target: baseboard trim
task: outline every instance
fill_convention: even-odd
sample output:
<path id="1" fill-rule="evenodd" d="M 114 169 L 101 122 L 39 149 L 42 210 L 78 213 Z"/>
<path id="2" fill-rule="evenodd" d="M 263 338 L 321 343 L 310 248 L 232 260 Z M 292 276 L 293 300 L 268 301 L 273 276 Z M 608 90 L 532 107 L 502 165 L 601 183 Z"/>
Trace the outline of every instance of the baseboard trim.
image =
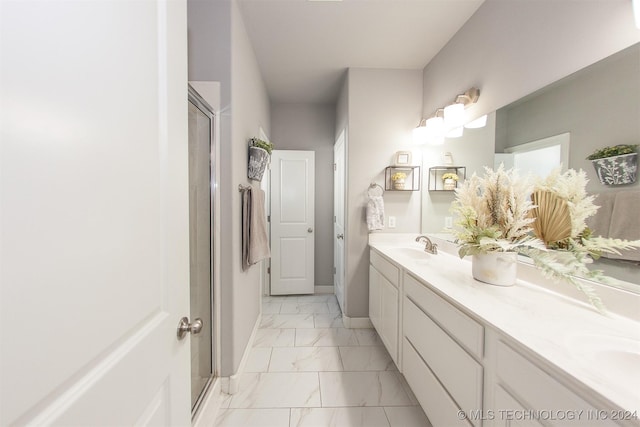
<path id="1" fill-rule="evenodd" d="M 228 384 L 222 384 L 222 392 L 229 394 L 235 394 L 239 390 L 239 386 L 240 378 L 243 372 L 250 354 L 260 323 L 261 323 L 262 313 L 260 312 L 257 319 L 249 339 L 242 358 L 240 363 L 238 369 L 235 374 L 231 375 L 229 378 Z M 225 385 L 227 386 L 225 391 Z"/>
<path id="2" fill-rule="evenodd" d="M 368 317 L 349 317 L 343 314 L 343 321 L 345 328 L 354 329 L 369 329 L 374 327 Z"/>
<path id="3" fill-rule="evenodd" d="M 333 294 L 334 292 L 334 286 L 332 285 L 315 285 L 314 288 L 314 293 L 317 294 Z"/>

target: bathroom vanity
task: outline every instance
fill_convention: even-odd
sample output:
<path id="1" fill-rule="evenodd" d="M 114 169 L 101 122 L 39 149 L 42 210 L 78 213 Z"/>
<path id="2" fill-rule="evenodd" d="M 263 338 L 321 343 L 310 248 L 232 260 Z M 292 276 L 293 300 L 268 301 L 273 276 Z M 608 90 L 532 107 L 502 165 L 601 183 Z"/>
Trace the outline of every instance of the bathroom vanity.
<path id="1" fill-rule="evenodd" d="M 571 286 L 563 283 L 550 284 L 518 280 L 515 286 L 506 288 L 484 284 L 472 278 L 470 261 L 459 259 L 452 244 L 438 240 L 440 251 L 437 255 L 425 253 L 420 245 L 414 242 L 415 235 L 378 235 L 370 235 L 370 319 L 399 369 L 403 374 L 434 427 L 449 426 L 553 426 L 557 425 L 594 426 L 640 426 L 640 321 L 614 314 L 602 315 L 588 304 L 556 291 L 552 287 Z M 629 304 L 638 304 L 638 295 L 626 299 Z"/>

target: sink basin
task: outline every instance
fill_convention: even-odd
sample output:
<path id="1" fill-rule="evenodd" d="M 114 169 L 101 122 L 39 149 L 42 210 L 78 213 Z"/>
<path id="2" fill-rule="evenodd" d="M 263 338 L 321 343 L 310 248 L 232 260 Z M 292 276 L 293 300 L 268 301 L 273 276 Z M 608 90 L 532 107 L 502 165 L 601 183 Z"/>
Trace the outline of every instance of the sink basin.
<path id="1" fill-rule="evenodd" d="M 414 259 L 420 260 L 424 260 L 433 255 L 425 252 L 423 248 L 419 247 L 401 247 L 399 248 L 395 248 L 394 251 L 401 255 Z"/>
<path id="2" fill-rule="evenodd" d="M 626 389 L 633 392 L 640 383 L 640 340 L 622 337 L 591 334 L 584 334 L 569 338 L 568 343 L 572 354 L 578 359 L 578 363 L 595 371 L 599 370 L 607 377 Z"/>

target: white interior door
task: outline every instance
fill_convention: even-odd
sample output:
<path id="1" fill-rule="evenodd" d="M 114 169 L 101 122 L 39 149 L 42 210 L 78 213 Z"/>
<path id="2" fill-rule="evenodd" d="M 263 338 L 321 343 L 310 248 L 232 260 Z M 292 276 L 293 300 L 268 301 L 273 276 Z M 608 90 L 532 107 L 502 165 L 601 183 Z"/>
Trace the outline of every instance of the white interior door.
<path id="1" fill-rule="evenodd" d="M 344 213 L 345 207 L 345 135 L 343 130 L 337 140 L 334 146 L 334 269 L 334 291 L 341 309 L 344 314 L 344 280 L 345 252 L 344 247 L 345 243 L 345 217 Z"/>
<path id="2" fill-rule="evenodd" d="M 271 167 L 271 295 L 304 294 L 314 294 L 314 225 L 315 153 L 311 151 L 274 150 L 272 154 Z"/>
<path id="3" fill-rule="evenodd" d="M 0 425 L 191 425 L 189 378 L 189 339 L 176 340 L 177 321 L 189 311 L 189 239 L 187 147 L 186 1 L 86 1 L 2 2 L 0 22 L 1 175 L 0 262 Z"/>

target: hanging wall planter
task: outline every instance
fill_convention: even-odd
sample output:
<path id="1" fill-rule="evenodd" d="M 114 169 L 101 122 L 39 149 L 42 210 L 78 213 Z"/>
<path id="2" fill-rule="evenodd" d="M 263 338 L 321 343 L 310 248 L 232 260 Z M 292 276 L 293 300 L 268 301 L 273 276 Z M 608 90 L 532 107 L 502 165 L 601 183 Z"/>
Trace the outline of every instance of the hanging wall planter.
<path id="1" fill-rule="evenodd" d="M 252 180 L 261 181 L 267 166 L 270 160 L 270 155 L 274 145 L 269 142 L 255 138 L 251 138 L 249 141 L 249 145 L 248 178 Z"/>
<path id="2" fill-rule="evenodd" d="M 637 145 L 619 145 L 611 147 L 606 147 L 598 150 L 586 158 L 592 161 L 597 174 L 598 178 L 603 185 L 622 185 L 635 183 L 637 178 L 638 158 L 637 152 L 635 152 Z"/>

